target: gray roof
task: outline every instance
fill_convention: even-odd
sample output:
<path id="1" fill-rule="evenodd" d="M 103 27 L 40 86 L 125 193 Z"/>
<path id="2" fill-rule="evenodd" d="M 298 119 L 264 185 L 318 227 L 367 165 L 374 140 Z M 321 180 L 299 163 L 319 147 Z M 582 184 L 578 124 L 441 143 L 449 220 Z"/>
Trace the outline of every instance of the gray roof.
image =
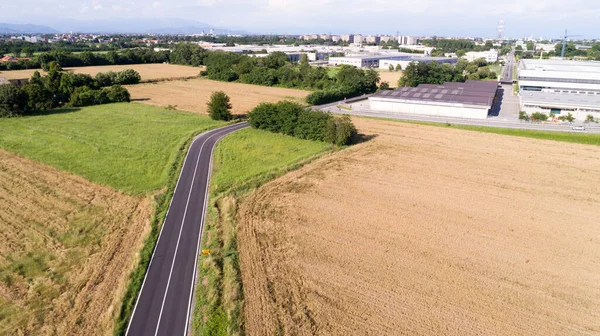
<path id="1" fill-rule="evenodd" d="M 498 87 L 497 81 L 475 81 L 469 80 L 463 83 L 459 83 L 447 82 L 442 85 L 422 84 L 416 87 L 402 87 L 395 90 L 383 90 L 374 94 L 373 97 L 411 101 L 431 103 L 450 104 L 460 104 L 486 106 L 491 106 Z"/>
<path id="2" fill-rule="evenodd" d="M 563 106 L 586 107 L 600 108 L 600 94 L 581 94 L 552 92 L 532 91 L 522 90 L 520 93 L 522 103 L 531 103 L 552 105 L 554 104 L 558 107 L 559 105 Z"/>

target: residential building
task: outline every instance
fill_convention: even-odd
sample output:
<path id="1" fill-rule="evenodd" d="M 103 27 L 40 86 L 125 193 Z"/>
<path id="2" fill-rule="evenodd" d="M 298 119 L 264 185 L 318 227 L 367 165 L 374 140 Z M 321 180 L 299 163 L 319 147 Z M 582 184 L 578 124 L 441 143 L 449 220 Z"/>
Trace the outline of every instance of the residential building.
<path id="1" fill-rule="evenodd" d="M 383 44 L 383 42 L 387 43 L 391 41 L 395 40 L 395 37 L 391 36 L 381 36 L 380 38 L 380 42 L 382 42 Z"/>
<path id="2" fill-rule="evenodd" d="M 369 36 L 365 37 L 365 43 L 373 43 L 378 44 L 382 41 L 381 40 L 379 36 Z"/>
<path id="3" fill-rule="evenodd" d="M 354 37 L 354 42 L 352 43 L 358 43 L 356 44 L 363 43 L 365 39 L 365 37 L 363 35 L 359 34 L 355 34 Z"/>
<path id="4" fill-rule="evenodd" d="M 471 62 L 475 60 L 476 59 L 483 58 L 488 62 L 492 63 L 497 61 L 498 60 L 498 56 L 499 54 L 497 50 L 493 49 L 492 49 L 488 51 L 477 52 L 471 51 L 473 52 L 467 52 L 464 57 L 465 58 L 469 61 Z"/>
<path id="5" fill-rule="evenodd" d="M 349 43 L 354 43 L 354 35 L 352 34 L 347 34 L 345 35 L 341 35 L 340 37 L 342 41 Z"/>
<path id="6" fill-rule="evenodd" d="M 416 37 L 412 36 L 399 36 L 398 41 L 399 39 L 399 44 L 404 45 L 414 45 L 418 44 L 418 40 Z"/>

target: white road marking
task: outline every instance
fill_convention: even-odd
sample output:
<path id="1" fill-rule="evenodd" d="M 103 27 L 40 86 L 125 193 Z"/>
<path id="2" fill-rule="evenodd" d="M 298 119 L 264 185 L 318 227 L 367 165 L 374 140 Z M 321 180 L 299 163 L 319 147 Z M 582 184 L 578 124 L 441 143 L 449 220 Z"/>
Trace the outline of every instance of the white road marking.
<path id="1" fill-rule="evenodd" d="M 199 235 L 198 237 L 197 248 L 195 256 L 195 261 L 193 274 L 190 294 L 188 302 L 188 307 L 186 317 L 186 325 L 184 331 L 184 336 L 187 335 L 188 326 L 189 326 L 191 308 L 192 304 L 195 284 L 197 279 L 196 278 L 197 265 L 199 256 L 199 252 L 203 231 L 206 209 L 208 201 L 208 193 L 210 182 L 210 178 L 212 174 L 212 164 L 213 154 L 216 144 L 222 139 L 217 139 L 217 140 L 211 149 L 208 174 L 206 183 L 204 203 L 202 213 L 201 223 Z M 228 135 L 232 133 L 247 127 L 245 126 L 237 129 L 226 135 Z"/>
<path id="2" fill-rule="evenodd" d="M 201 156 L 204 146 L 209 140 L 216 136 L 221 135 L 219 132 L 215 132 L 215 134 L 210 135 L 203 143 L 200 149 L 198 154 L 198 158 L 196 163 L 192 180 L 182 220 L 182 222 L 173 258 L 165 291 L 158 319 L 158 322 L 155 331 L 155 336 L 158 334 L 165 302 L 169 291 L 170 286 L 170 282 L 174 266 L 177 256 L 178 248 L 185 221 L 190 200 L 194 185 L 195 179 Z M 185 329 L 187 333 L 187 319 L 186 321 Z M 196 259 L 197 261 L 197 254 Z M 208 186 L 208 180 L 207 183 Z M 198 235 L 201 236 L 201 234 Z"/>
<path id="3" fill-rule="evenodd" d="M 166 223 L 174 197 L 179 185 L 184 169 L 186 163 L 190 154 L 192 147 L 197 139 L 208 134 L 215 133 L 223 128 L 219 128 L 204 132 L 200 134 L 193 138 L 187 152 L 181 169 L 180 174 L 171 198 L 160 232 L 152 254 L 151 259 L 146 270 L 143 282 L 138 294 L 134 308 L 131 315 L 125 335 L 128 335 L 134 317 L 143 291 L 144 286 L 146 282 L 148 275 L 150 269 L 155 255 L 156 250 L 159 245 L 160 239 Z M 215 134 L 208 137 L 206 141 Z M 190 187 L 190 193 L 192 188 Z M 162 314 L 162 308 L 161 311 Z"/>

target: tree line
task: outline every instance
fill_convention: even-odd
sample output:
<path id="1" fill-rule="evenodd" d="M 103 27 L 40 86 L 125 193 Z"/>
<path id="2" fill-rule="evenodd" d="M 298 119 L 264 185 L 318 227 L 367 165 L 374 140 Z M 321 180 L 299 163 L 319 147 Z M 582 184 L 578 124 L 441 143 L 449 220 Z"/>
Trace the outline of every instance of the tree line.
<path id="1" fill-rule="evenodd" d="M 17 62 L 8 62 L 0 63 L 0 71 L 5 70 L 40 69 L 48 70 L 49 63 L 54 62 L 62 67 L 96 66 L 103 65 L 113 65 L 158 63 L 169 62 L 169 51 L 156 51 L 146 48 L 140 48 L 138 49 L 128 49 L 124 52 L 110 51 L 106 53 L 94 53 L 90 51 L 86 51 L 81 53 L 76 53 L 57 51 L 52 51 L 34 56 L 28 60 L 20 60 Z"/>
<path id="2" fill-rule="evenodd" d="M 63 71 L 58 63 L 50 62 L 47 76 L 41 76 L 38 70 L 34 73 L 29 82 L 21 87 L 10 85 L 0 85 L 0 117 L 7 117 L 23 115 L 64 106 L 75 107 L 120 102 L 130 102 L 130 93 L 120 84 L 134 84 L 139 82 L 140 76 L 135 70 L 128 69 L 121 72 L 99 73 L 94 77 L 86 74 L 75 74 Z"/>
<path id="3" fill-rule="evenodd" d="M 263 103 L 254 108 L 248 115 L 248 123 L 254 128 L 265 130 L 275 133 L 281 133 L 303 139 L 326 142 L 340 146 L 349 145 L 356 134 L 356 128 L 348 116 L 337 117 L 327 113 L 320 111 L 313 110 L 297 103 L 286 101 L 276 103 Z"/>
<path id="4" fill-rule="evenodd" d="M 290 62 L 288 56 L 282 52 L 274 52 L 265 57 L 255 57 L 227 52 L 215 51 L 208 51 L 194 44 L 177 44 L 171 54 L 171 63 L 196 66 L 201 65 L 206 65 L 207 69 L 203 74 L 210 79 L 228 82 L 235 81 L 250 84 L 316 90 L 307 97 L 307 104 L 321 104 L 342 99 L 375 92 L 380 79 L 378 73 L 373 70 L 364 70 L 349 66 L 342 66 L 334 77 L 330 77 L 326 68 L 310 66 L 306 55 L 302 55 L 299 64 Z"/>
<path id="5" fill-rule="evenodd" d="M 139 43 L 135 43 L 122 37 L 121 36 L 119 41 L 107 43 L 97 43 L 99 41 L 83 42 L 58 41 L 51 43 L 44 41 L 35 43 L 19 40 L 0 41 L 0 55 L 12 54 L 16 57 L 33 57 L 35 52 L 48 52 L 52 51 L 63 52 L 104 51 L 118 51 L 122 49 L 141 47 L 146 45 Z"/>
<path id="6" fill-rule="evenodd" d="M 402 86 L 415 87 L 421 84 L 442 84 L 445 82 L 463 82 L 467 80 L 483 80 L 487 79 L 492 80 L 496 80 L 498 75 L 493 71 L 489 69 L 487 62 L 483 59 L 477 59 L 470 63 L 466 59 L 461 59 L 453 66 L 449 64 L 440 64 L 436 62 L 425 63 L 423 62 L 411 62 L 404 70 L 403 75 L 399 80 L 397 85 Z"/>

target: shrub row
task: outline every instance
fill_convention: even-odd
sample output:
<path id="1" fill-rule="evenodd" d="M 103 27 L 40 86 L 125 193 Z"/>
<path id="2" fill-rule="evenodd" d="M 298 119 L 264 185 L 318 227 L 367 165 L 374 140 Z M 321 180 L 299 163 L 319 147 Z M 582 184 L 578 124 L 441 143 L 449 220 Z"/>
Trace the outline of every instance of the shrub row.
<path id="1" fill-rule="evenodd" d="M 78 107 L 96 105 L 119 102 L 130 102 L 130 94 L 126 89 L 119 85 L 113 85 L 113 86 L 95 90 L 85 86 L 77 88 L 72 94 L 69 102 L 69 106 Z"/>
<path id="2" fill-rule="evenodd" d="M 94 79 L 97 83 L 99 87 L 111 86 L 116 84 L 121 85 L 136 84 L 140 82 L 141 78 L 140 74 L 136 71 L 132 69 L 126 69 L 119 72 L 115 72 L 111 71 L 102 73 L 97 73 Z"/>
<path id="3" fill-rule="evenodd" d="M 334 102 L 342 100 L 348 98 L 359 96 L 361 92 L 352 91 L 346 88 L 334 88 L 336 89 L 321 90 L 315 91 L 310 94 L 306 97 L 306 102 L 311 105 L 320 105 Z"/>
<path id="4" fill-rule="evenodd" d="M 303 139 L 328 142 L 340 146 L 350 144 L 353 137 L 356 133 L 355 127 L 348 116 L 336 117 L 321 111 L 316 111 L 305 107 L 297 103 L 286 101 L 276 103 L 262 103 L 250 112 L 248 122 L 252 127 L 276 133 L 281 133 Z"/>

